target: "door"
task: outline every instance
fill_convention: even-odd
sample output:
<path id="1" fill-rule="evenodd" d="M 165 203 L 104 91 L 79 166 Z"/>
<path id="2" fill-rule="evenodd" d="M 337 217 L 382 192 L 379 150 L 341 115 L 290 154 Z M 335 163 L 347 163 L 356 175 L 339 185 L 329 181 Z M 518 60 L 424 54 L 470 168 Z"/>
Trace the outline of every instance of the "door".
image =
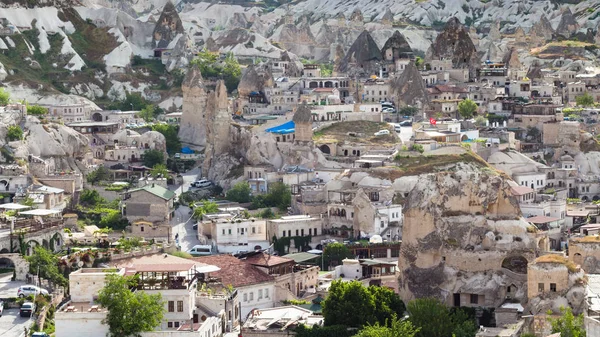
<path id="1" fill-rule="evenodd" d="M 461 306 L 460 301 L 460 295 L 459 293 L 455 293 L 454 296 L 454 305 L 455 307 L 459 307 Z"/>

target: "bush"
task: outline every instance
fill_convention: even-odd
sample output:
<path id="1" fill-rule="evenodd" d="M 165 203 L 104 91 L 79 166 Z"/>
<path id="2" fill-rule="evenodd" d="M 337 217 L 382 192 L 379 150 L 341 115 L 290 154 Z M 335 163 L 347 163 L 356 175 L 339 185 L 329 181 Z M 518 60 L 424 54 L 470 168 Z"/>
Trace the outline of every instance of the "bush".
<path id="1" fill-rule="evenodd" d="M 411 150 L 414 151 L 416 151 L 420 153 L 423 153 L 424 151 L 424 149 L 422 145 L 418 144 L 414 144 L 411 146 Z"/>
<path id="2" fill-rule="evenodd" d="M 47 114 L 48 113 L 48 109 L 45 108 L 38 105 L 33 105 L 35 106 L 28 106 L 27 109 L 27 114 L 29 115 L 42 116 Z"/>
<path id="3" fill-rule="evenodd" d="M 8 127 L 7 136 L 8 140 L 11 141 L 18 140 L 22 139 L 23 135 L 23 131 L 19 125 L 11 125 Z"/>

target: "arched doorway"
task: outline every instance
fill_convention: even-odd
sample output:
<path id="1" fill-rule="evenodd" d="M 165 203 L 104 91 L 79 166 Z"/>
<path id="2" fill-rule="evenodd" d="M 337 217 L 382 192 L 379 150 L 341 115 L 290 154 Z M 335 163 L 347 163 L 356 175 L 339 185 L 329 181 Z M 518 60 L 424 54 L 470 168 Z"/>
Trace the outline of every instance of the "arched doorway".
<path id="1" fill-rule="evenodd" d="M 324 144 L 320 146 L 319 145 L 319 149 L 320 149 L 322 153 L 326 154 L 330 154 L 331 152 L 331 151 L 328 145 Z"/>
<path id="2" fill-rule="evenodd" d="M 600 200 L 600 197 L 598 195 L 594 195 L 592 200 L 595 201 L 596 201 Z"/>
<path id="3" fill-rule="evenodd" d="M 0 191 L 8 191 L 9 189 L 10 184 L 9 181 L 2 179 L 4 180 L 0 180 Z"/>
<path id="4" fill-rule="evenodd" d="M 103 120 L 103 115 L 97 112 L 92 115 L 92 120 L 96 122 L 102 122 Z"/>
<path id="5" fill-rule="evenodd" d="M 15 267 L 15 265 L 13 261 L 9 258 L 5 257 L 0 257 L 0 274 L 1 274 L 14 271 Z"/>

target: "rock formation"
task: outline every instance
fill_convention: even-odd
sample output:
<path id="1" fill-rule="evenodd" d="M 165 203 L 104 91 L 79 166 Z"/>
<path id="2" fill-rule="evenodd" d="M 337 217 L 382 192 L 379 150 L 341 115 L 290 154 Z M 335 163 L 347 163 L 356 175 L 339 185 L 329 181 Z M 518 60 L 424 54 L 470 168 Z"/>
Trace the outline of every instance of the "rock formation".
<path id="1" fill-rule="evenodd" d="M 390 25 L 392 24 L 394 20 L 394 16 L 389 7 L 388 7 L 381 18 L 381 22 L 385 25 Z"/>
<path id="2" fill-rule="evenodd" d="M 287 51 L 281 53 L 280 61 L 287 62 L 288 65 L 284 72 L 284 76 L 295 77 L 300 77 L 303 71 L 303 67 L 302 63 L 298 57 L 294 54 Z"/>
<path id="3" fill-rule="evenodd" d="M 398 31 L 396 30 L 392 36 L 388 39 L 381 50 L 383 57 L 387 60 L 394 60 L 404 58 L 410 58 L 414 57 L 413 51 L 405 37 Z"/>
<path id="4" fill-rule="evenodd" d="M 188 72 L 182 84 L 183 98 L 183 106 L 182 115 L 179 133 L 179 137 L 183 144 L 194 147 L 202 147 L 206 145 L 206 123 L 205 125 L 206 112 L 207 94 L 199 67 L 195 64 Z"/>
<path id="5" fill-rule="evenodd" d="M 229 152 L 230 140 L 229 133 L 230 129 L 231 115 L 229 108 L 229 103 L 227 95 L 227 90 L 223 80 L 219 80 L 216 85 L 215 90 L 208 93 L 206 108 L 206 116 L 205 120 L 207 135 L 206 134 L 207 142 L 203 167 L 203 172 L 208 172 L 214 160 L 221 154 Z"/>
<path id="6" fill-rule="evenodd" d="M 357 24 L 363 24 L 364 22 L 364 18 L 361 10 L 357 7 L 358 8 L 355 8 L 350 17 L 350 21 Z"/>
<path id="7" fill-rule="evenodd" d="M 537 46 L 545 44 L 545 42 L 551 39 L 554 31 L 550 22 L 545 15 L 542 15 L 539 21 L 535 23 L 529 33 L 532 45 L 537 45 Z"/>
<path id="8" fill-rule="evenodd" d="M 407 197 L 404 207 L 403 241 L 399 261 L 400 276 L 399 287 L 401 298 L 405 301 L 420 297 L 436 297 L 449 305 L 461 305 L 461 294 L 478 294 L 481 306 L 496 307 L 505 302 L 507 286 L 514 285 L 517 289 L 512 298 L 526 302 L 526 263 L 533 259 L 536 246 L 535 234 L 528 233 L 529 224 L 522 218 L 517 200 L 511 195 L 508 181 L 502 176 L 471 164 L 458 163 L 452 171 L 419 175 L 416 183 Z"/>
<path id="9" fill-rule="evenodd" d="M 516 46 L 524 47 L 527 45 L 527 41 L 525 33 L 522 27 L 518 27 L 515 31 L 514 36 L 515 41 L 514 42 Z"/>
<path id="10" fill-rule="evenodd" d="M 248 97 L 252 91 L 263 91 L 265 88 L 273 86 L 273 76 L 267 64 L 262 64 L 260 65 L 251 65 L 247 67 L 240 80 L 238 87 L 238 92 L 241 97 Z"/>
<path id="11" fill-rule="evenodd" d="M 173 39 L 179 34 L 183 34 L 184 32 L 183 25 L 175 7 L 171 1 L 168 1 L 164 7 L 161 15 L 155 27 L 153 34 L 153 39 L 152 48 L 166 48 Z"/>
<path id="12" fill-rule="evenodd" d="M 427 91 L 423 80 L 414 62 L 410 62 L 402 73 L 397 75 L 391 80 L 390 89 L 396 102 L 400 106 L 404 106 L 409 105 L 419 107 L 427 106 L 429 102 Z"/>
<path id="13" fill-rule="evenodd" d="M 558 27 L 557 25 L 556 33 L 566 38 L 570 38 L 572 34 L 576 32 L 580 28 L 575 17 L 571 11 L 569 7 L 568 7 L 563 13 L 560 21 Z"/>
<path id="14" fill-rule="evenodd" d="M 368 31 L 364 30 L 358 37 L 352 45 L 341 62 L 337 70 L 341 72 L 347 72 L 351 77 L 355 71 L 367 75 L 380 73 L 377 63 L 383 60 L 383 57 L 379 48 Z"/>
<path id="15" fill-rule="evenodd" d="M 310 109 L 305 103 L 299 106 L 294 114 L 293 119 L 295 126 L 295 142 L 300 142 L 305 143 L 312 142 L 312 114 Z"/>
<path id="16" fill-rule="evenodd" d="M 514 47 L 510 49 L 508 53 L 504 56 L 503 61 L 508 69 L 521 69 L 522 67 L 522 63 L 520 62 L 518 53 L 516 48 Z"/>
<path id="17" fill-rule="evenodd" d="M 485 53 L 483 61 L 489 60 L 494 62 L 499 60 L 503 58 L 503 53 L 497 45 L 496 43 L 490 43 L 487 52 Z"/>
<path id="18" fill-rule="evenodd" d="M 493 23 L 492 22 L 488 36 L 492 42 L 495 41 L 500 41 L 502 37 L 500 31 L 500 23 L 497 21 Z"/>
<path id="19" fill-rule="evenodd" d="M 480 42 L 479 40 L 479 36 L 477 32 L 477 30 L 474 26 L 470 26 L 469 29 L 469 36 L 476 47 L 476 48 L 478 47 Z"/>
<path id="20" fill-rule="evenodd" d="M 451 59 L 454 68 L 468 68 L 470 73 L 470 77 L 474 77 L 477 65 L 478 67 L 477 51 L 466 29 L 455 16 L 449 20 L 444 29 L 437 37 L 427 52 L 426 57 L 426 61 L 447 59 Z"/>

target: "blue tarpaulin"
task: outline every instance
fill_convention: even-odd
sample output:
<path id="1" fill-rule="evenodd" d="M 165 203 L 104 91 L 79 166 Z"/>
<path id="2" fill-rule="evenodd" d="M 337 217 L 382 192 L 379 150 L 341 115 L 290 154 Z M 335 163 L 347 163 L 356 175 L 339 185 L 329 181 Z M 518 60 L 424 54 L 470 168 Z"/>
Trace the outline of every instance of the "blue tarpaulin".
<path id="1" fill-rule="evenodd" d="M 292 121 L 290 121 L 285 123 L 278 126 L 267 129 L 266 128 L 266 132 L 274 133 L 279 134 L 286 134 L 293 133 L 295 130 L 295 123 Z"/>
<path id="2" fill-rule="evenodd" d="M 184 147 L 181 149 L 181 153 L 186 154 L 193 154 L 194 152 L 193 150 L 188 147 Z"/>

